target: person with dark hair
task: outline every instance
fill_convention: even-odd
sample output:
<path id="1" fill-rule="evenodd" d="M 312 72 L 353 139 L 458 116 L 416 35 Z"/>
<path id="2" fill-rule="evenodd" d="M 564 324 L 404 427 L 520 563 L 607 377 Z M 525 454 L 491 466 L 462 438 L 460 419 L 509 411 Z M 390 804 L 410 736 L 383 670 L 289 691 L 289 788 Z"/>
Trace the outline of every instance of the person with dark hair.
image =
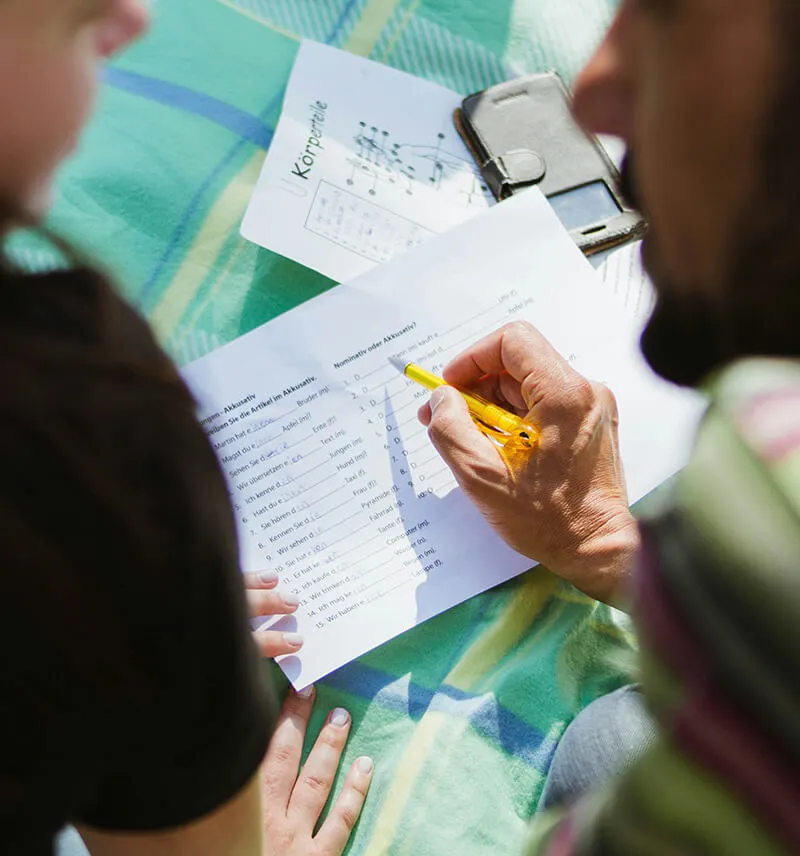
<path id="1" fill-rule="evenodd" d="M 639 524 L 629 512 L 617 440 L 618 416 L 610 391 L 577 375 L 533 327 L 513 324 L 473 346 L 444 371 L 450 384 L 475 389 L 541 426 L 540 445 L 523 470 L 510 472 L 498 451 L 473 425 L 462 397 L 449 387 L 437 390 L 420 415 L 463 489 L 511 546 L 589 594 L 612 604 L 633 604 L 641 641 L 641 688 L 629 687 L 590 705 L 569 727 L 554 756 L 541 814 L 526 852 L 540 856 L 640 856 L 668 854 L 715 856 L 800 854 L 800 690 L 797 679 L 800 626 L 800 244 L 797 100 L 800 93 L 800 6 L 793 0 L 622 0 L 611 31 L 577 82 L 574 111 L 587 131 L 622 136 L 630 150 L 624 176 L 627 192 L 650 219 L 643 255 L 657 291 L 657 304 L 642 339 L 643 352 L 656 372 L 673 383 L 701 388 L 710 400 L 693 459 L 661 501 L 661 509 Z"/>
<path id="2" fill-rule="evenodd" d="M 279 713 L 273 689 L 260 671 L 257 647 L 249 631 L 246 591 L 240 571 L 235 526 L 224 479 L 187 389 L 141 319 L 117 297 L 101 275 L 78 264 L 47 275 L 25 275 L 4 259 L 0 263 L 0 573 L 0 852 L 12 856 L 51 854 L 56 833 L 67 823 L 77 824 L 93 856 L 224 854 L 228 856 L 339 856 L 361 809 L 372 771 L 370 759 L 358 759 L 317 837 L 313 835 L 336 773 L 351 722 L 345 710 L 332 711 L 298 778 L 298 769 L 315 692 L 290 693 Z M 89 110 L 99 62 L 142 32 L 148 18 L 138 0 L 0 0 L 0 193 L 3 237 L 16 225 L 35 222 L 46 209 L 53 171 L 74 143 Z M 256 613 L 292 611 L 268 577 L 251 579 L 251 608 Z M 279 634 L 261 634 L 261 648 L 275 654 L 297 649 Z"/>

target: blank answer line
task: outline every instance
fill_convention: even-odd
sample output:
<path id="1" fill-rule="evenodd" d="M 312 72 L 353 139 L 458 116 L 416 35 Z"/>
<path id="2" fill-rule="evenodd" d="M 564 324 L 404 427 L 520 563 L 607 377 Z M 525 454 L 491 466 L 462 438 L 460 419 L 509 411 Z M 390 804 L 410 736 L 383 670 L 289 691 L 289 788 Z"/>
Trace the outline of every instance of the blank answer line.
<path id="1" fill-rule="evenodd" d="M 380 562 L 372 568 L 359 573 L 358 578 L 360 580 L 364 577 L 368 576 L 386 567 L 388 559 L 387 561 Z M 409 543 L 408 547 L 401 553 L 396 555 L 396 560 L 399 561 L 410 552 L 414 551 L 414 547 Z M 392 575 L 401 571 L 403 568 L 394 570 Z"/>
<path id="2" fill-rule="evenodd" d="M 379 585 L 383 582 L 404 572 L 405 568 L 399 568 L 394 570 L 390 573 L 386 575 L 373 582 L 361 589 L 359 593 L 369 590 L 369 589 Z"/>
<path id="3" fill-rule="evenodd" d="M 475 342 L 481 339 L 485 335 L 492 331 L 498 329 L 496 323 L 493 323 L 482 327 L 473 333 L 451 344 L 444 353 L 448 353 L 457 349 L 460 349 L 463 344 L 469 342 Z"/>
<path id="4" fill-rule="evenodd" d="M 371 528 L 373 524 L 370 522 L 359 528 L 338 539 L 338 540 L 328 544 L 328 549 L 346 540 L 359 532 L 363 531 L 364 529 Z"/>
<path id="5" fill-rule="evenodd" d="M 402 422 L 397 424 L 398 429 L 407 425 L 413 422 L 419 422 L 418 416 L 415 414 L 414 416 Z M 421 422 L 419 427 L 423 427 Z"/>
<path id="6" fill-rule="evenodd" d="M 345 523 L 350 520 L 361 515 L 361 510 L 360 510 L 354 514 L 347 517 L 329 527 L 326 531 L 326 534 L 330 532 L 334 529 Z"/>
<path id="7" fill-rule="evenodd" d="M 390 364 L 386 363 L 388 364 L 380 366 L 364 375 L 358 376 L 354 381 L 355 384 L 360 383 L 364 380 L 380 372 L 390 369 L 394 370 L 394 367 Z"/>
<path id="8" fill-rule="evenodd" d="M 389 544 L 385 544 L 378 550 L 374 551 L 358 560 L 359 564 L 366 562 L 372 558 L 385 552 L 391 548 Z"/>
<path id="9" fill-rule="evenodd" d="M 379 389 L 385 388 L 396 381 L 406 381 L 405 376 L 397 374 L 396 377 L 392 378 L 381 383 L 373 387 L 368 387 L 368 392 L 373 392 Z"/>
<path id="10" fill-rule="evenodd" d="M 458 324 L 444 332 L 439 334 L 439 339 L 441 339 L 478 319 L 484 317 L 491 312 L 499 309 L 503 309 L 504 307 L 496 305 L 478 313 L 470 318 Z"/>
<path id="11" fill-rule="evenodd" d="M 335 477 L 336 473 L 331 473 L 321 480 L 310 486 L 309 487 L 301 488 L 295 496 L 301 496 L 305 494 L 314 490 L 331 479 Z"/>
<path id="12" fill-rule="evenodd" d="M 312 468 L 306 471 L 306 472 L 295 477 L 294 480 L 298 481 L 304 478 L 313 472 L 324 466 L 328 465 L 330 462 L 326 460 Z"/>
<path id="13" fill-rule="evenodd" d="M 400 583 L 382 592 L 371 600 L 369 602 L 381 599 L 387 596 L 396 590 L 414 582 L 415 578 L 411 577 L 407 577 Z M 363 591 L 373 587 L 386 579 L 396 575 L 396 573 L 379 581 L 366 587 Z"/>
<path id="14" fill-rule="evenodd" d="M 279 417 L 274 420 L 276 424 L 284 422 L 291 416 L 300 410 L 304 409 L 308 405 L 300 405 L 283 414 Z"/>
<path id="15" fill-rule="evenodd" d="M 421 406 L 421 400 L 415 397 L 412 401 L 407 404 L 394 408 L 394 413 L 396 417 L 396 414 L 408 409 L 409 407 L 414 406 L 418 408 Z"/>
<path id="16" fill-rule="evenodd" d="M 431 443 L 429 442 L 422 446 L 417 448 L 413 450 L 408 450 L 408 457 L 415 455 L 424 451 L 429 451 L 431 448 Z"/>
<path id="17" fill-rule="evenodd" d="M 448 478 L 440 480 L 437 484 L 432 480 L 425 481 L 425 490 L 435 492 L 440 490 L 447 486 L 453 486 L 458 487 L 458 484 L 451 472 L 447 471 Z"/>
<path id="18" fill-rule="evenodd" d="M 385 533 L 378 533 L 378 534 L 367 540 L 363 542 L 356 547 L 352 548 L 352 553 L 359 549 L 367 545 L 380 538 L 385 538 Z M 357 560 L 351 560 L 355 562 L 360 562 L 365 560 L 365 557 Z M 372 522 L 368 525 L 371 526 Z"/>
<path id="19" fill-rule="evenodd" d="M 307 508 L 310 508 L 319 503 L 341 491 L 347 488 L 347 484 L 342 485 L 335 490 L 319 498 L 308 504 Z"/>
<path id="20" fill-rule="evenodd" d="M 316 436 L 313 434 L 308 436 L 302 440 L 296 442 L 285 447 L 284 451 L 288 451 L 294 448 L 307 442 Z"/>
<path id="21" fill-rule="evenodd" d="M 319 515 L 315 520 L 320 520 L 328 515 L 349 504 L 352 502 L 352 499 L 348 499 L 336 506 L 330 509 Z"/>
<path id="22" fill-rule="evenodd" d="M 452 471 L 446 466 L 441 469 L 425 477 L 429 480 L 436 478 L 440 475 L 446 473 L 450 476 L 454 478 Z"/>

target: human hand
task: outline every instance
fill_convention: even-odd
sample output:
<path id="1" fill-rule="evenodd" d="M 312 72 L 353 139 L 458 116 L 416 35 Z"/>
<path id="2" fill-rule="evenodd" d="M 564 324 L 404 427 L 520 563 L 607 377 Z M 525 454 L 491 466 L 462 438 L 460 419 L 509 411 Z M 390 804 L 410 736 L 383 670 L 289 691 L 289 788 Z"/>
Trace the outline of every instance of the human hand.
<path id="1" fill-rule="evenodd" d="M 606 386 L 590 383 L 573 370 L 533 326 L 517 321 L 484 338 L 449 364 L 444 371 L 444 379 L 452 386 L 473 391 L 527 419 L 541 430 L 536 449 L 513 463 L 474 424 L 462 396 L 448 386 L 437 389 L 419 414 L 433 443 L 463 489 L 490 524 L 512 548 L 538 562 L 596 599 L 611 602 L 629 575 L 639 543 L 638 529 L 629 509 L 619 448 L 617 404 Z"/>
<path id="2" fill-rule="evenodd" d="M 265 572 L 263 573 L 245 573 L 245 582 L 248 604 L 251 618 L 267 617 L 277 615 L 293 614 L 298 608 L 299 598 L 291 594 L 280 594 L 275 590 L 279 581 L 277 575 Z M 270 630 L 265 631 L 259 630 L 254 632 L 254 637 L 263 657 L 270 658 L 298 652 L 304 643 L 302 637 L 296 633 L 287 633 Z"/>
<path id="3" fill-rule="evenodd" d="M 314 689 L 310 688 L 301 695 L 290 689 L 280 714 L 262 769 L 262 789 L 264 828 L 264 856 L 341 856 L 361 812 L 372 777 L 373 765 L 369 758 L 360 758 L 355 761 L 337 799 L 316 835 L 314 831 L 322 811 L 328 799 L 350 729 L 351 719 L 348 713 L 341 709 L 332 710 L 301 772 L 299 770 L 305 735 L 314 701 Z"/>

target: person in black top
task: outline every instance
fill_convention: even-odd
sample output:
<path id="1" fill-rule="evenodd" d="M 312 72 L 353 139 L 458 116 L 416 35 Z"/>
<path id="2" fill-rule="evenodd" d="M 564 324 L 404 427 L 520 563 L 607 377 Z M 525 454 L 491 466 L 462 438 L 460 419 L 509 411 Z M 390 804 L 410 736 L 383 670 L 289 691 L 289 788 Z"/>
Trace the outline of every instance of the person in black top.
<path id="1" fill-rule="evenodd" d="M 101 275 L 79 265 L 36 277 L 0 261 L 0 632 L 0 852 L 14 856 L 52 854 L 54 837 L 64 824 L 77 824 L 93 856 L 126 854 L 335 855 L 341 853 L 361 809 L 372 769 L 369 759 L 356 761 L 334 809 L 314 839 L 313 832 L 329 792 L 350 725 L 345 711 L 333 711 L 298 780 L 300 753 L 314 694 L 289 694 L 282 711 L 260 668 L 251 632 L 226 484 L 210 445 L 196 419 L 192 397 L 140 318 L 117 297 Z M 113 52 L 144 28 L 146 16 L 135 0 L 0 0 L 0 190 L 2 231 L 42 214 L 52 173 L 87 114 L 97 59 Z M 268 592 L 254 595 L 256 612 L 277 602 Z M 281 640 L 268 637 L 263 646 L 280 653 Z M 258 771 L 274 733 L 261 775 Z"/>

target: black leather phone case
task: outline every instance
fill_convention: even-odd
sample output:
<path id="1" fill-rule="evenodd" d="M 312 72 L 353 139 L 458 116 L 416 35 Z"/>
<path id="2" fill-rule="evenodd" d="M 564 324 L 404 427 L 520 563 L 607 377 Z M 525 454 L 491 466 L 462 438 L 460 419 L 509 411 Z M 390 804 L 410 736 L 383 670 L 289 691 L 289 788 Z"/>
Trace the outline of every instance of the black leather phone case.
<path id="1" fill-rule="evenodd" d="M 618 191 L 619 173 L 600 143 L 583 132 L 571 115 L 571 95 L 557 74 L 547 73 L 522 78 L 498 85 L 466 98 L 455 117 L 456 127 L 475 157 L 484 180 L 497 200 L 502 200 L 533 185 L 538 185 L 546 197 L 603 180 L 620 209 L 620 215 L 601 227 L 571 233 L 580 247 L 589 254 L 642 235 L 647 225 L 641 216 L 626 206 Z"/>

